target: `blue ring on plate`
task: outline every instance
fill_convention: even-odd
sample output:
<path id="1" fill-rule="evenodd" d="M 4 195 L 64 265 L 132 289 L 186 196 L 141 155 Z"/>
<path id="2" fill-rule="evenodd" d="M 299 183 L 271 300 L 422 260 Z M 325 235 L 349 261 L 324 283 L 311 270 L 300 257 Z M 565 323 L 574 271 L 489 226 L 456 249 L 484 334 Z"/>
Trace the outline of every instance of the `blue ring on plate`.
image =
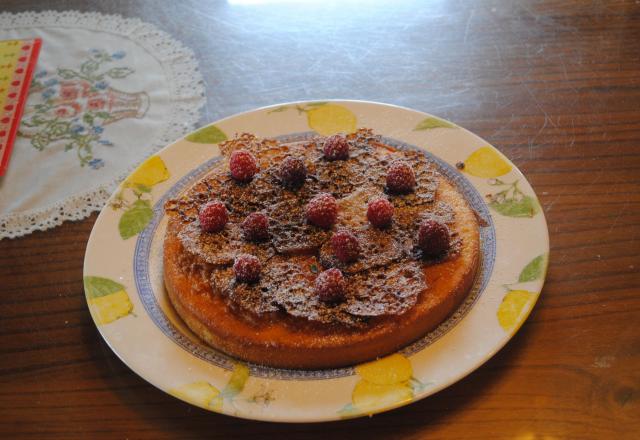
<path id="1" fill-rule="evenodd" d="M 164 214 L 164 205 L 167 200 L 176 197 L 209 172 L 212 166 L 222 158 L 216 157 L 199 166 L 183 177 L 156 202 L 153 208 L 154 215 L 151 221 L 139 235 L 136 243 L 133 266 L 136 286 L 142 304 L 153 321 L 168 338 L 188 352 L 201 359 L 227 370 L 232 370 L 237 360 L 187 336 L 175 327 L 159 305 L 150 280 L 149 259 L 152 242 Z M 466 299 L 452 316 L 426 335 L 399 351 L 408 356 L 417 353 L 441 337 L 454 327 L 468 312 L 487 286 L 494 266 L 496 250 L 495 230 L 491 215 L 482 197 L 468 180 L 452 166 L 421 148 L 390 138 L 382 137 L 383 142 L 399 149 L 410 149 L 422 152 L 435 163 L 439 171 L 447 177 L 465 197 L 471 206 L 487 224 L 480 228 L 481 250 L 480 265 L 472 288 Z M 310 370 L 273 368 L 247 362 L 251 376 L 273 379 L 288 380 L 311 380 L 330 379 L 354 375 L 354 367 L 349 367 L 334 369 Z M 282 143 L 311 140 L 318 134 L 314 132 L 303 132 L 279 136 L 275 138 Z"/>

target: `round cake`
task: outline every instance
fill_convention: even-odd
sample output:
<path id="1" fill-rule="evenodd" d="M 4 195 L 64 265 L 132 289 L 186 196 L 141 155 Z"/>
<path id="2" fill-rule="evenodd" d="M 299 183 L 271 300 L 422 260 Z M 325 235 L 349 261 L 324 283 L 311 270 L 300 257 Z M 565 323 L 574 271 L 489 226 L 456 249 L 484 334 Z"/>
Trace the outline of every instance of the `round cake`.
<path id="1" fill-rule="evenodd" d="M 244 134 L 220 145 L 222 158 L 206 177 L 165 206 L 169 219 L 164 245 L 164 278 L 169 298 L 179 316 L 196 335 L 213 347 L 235 358 L 268 366 L 290 368 L 325 368 L 351 365 L 389 354 L 426 334 L 451 315 L 467 295 L 473 283 L 479 260 L 479 228 L 476 215 L 454 185 L 438 172 L 434 164 L 421 152 L 398 150 L 384 143 L 367 128 L 354 133 L 285 144 Z"/>

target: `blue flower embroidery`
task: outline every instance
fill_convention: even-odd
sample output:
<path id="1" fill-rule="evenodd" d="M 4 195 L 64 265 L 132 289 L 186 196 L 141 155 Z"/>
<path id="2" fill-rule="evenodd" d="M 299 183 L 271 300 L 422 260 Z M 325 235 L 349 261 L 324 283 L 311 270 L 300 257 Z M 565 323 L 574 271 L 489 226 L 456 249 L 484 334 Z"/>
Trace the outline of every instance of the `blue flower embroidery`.
<path id="1" fill-rule="evenodd" d="M 100 126 L 93 126 L 92 128 L 94 133 L 99 134 L 101 134 L 104 130 L 104 128 Z"/>
<path id="2" fill-rule="evenodd" d="M 47 75 L 47 71 L 46 70 L 42 70 L 40 71 L 39 71 L 34 75 L 36 79 L 37 78 L 42 78 Z"/>
<path id="3" fill-rule="evenodd" d="M 125 57 L 126 55 L 127 54 L 123 51 L 117 51 L 111 55 L 113 59 L 121 59 Z"/>
<path id="4" fill-rule="evenodd" d="M 95 88 L 100 89 L 102 90 L 107 88 L 108 87 L 108 83 L 105 81 L 100 81 L 94 84 L 94 86 Z"/>
<path id="5" fill-rule="evenodd" d="M 55 91 L 53 89 L 49 88 L 42 93 L 42 97 L 46 99 L 48 99 L 54 95 L 55 93 Z"/>
<path id="6" fill-rule="evenodd" d="M 75 125 L 71 127 L 71 131 L 74 133 L 82 133 L 85 129 L 83 126 L 79 125 Z"/>
<path id="7" fill-rule="evenodd" d="M 50 87 L 58 84 L 58 80 L 54 78 L 51 78 L 44 82 L 44 86 L 46 87 Z"/>
<path id="8" fill-rule="evenodd" d="M 91 168 L 96 170 L 104 166 L 105 162 L 101 159 L 96 158 L 89 161 L 88 163 Z"/>

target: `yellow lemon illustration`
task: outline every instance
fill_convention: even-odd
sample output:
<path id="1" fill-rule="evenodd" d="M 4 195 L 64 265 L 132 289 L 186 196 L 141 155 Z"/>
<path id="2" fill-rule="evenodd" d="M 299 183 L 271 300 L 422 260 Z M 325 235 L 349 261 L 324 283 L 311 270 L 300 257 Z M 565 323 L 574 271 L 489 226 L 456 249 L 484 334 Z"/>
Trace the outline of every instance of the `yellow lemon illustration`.
<path id="1" fill-rule="evenodd" d="M 361 412 L 370 412 L 387 407 L 409 401 L 413 398 L 413 391 L 411 387 L 407 382 L 391 384 L 380 384 L 372 383 L 367 380 L 360 380 L 356 385 L 352 394 L 352 402 L 354 407 Z"/>
<path id="2" fill-rule="evenodd" d="M 337 412 L 344 418 L 349 418 L 362 413 L 371 413 L 410 401 L 414 398 L 415 392 L 423 389 L 427 386 L 414 377 L 411 362 L 403 355 L 397 353 L 381 359 L 360 365 L 354 369 L 361 378 L 356 384 L 352 392 L 352 401 Z"/>
<path id="3" fill-rule="evenodd" d="M 203 381 L 195 382 L 170 390 L 170 393 L 176 397 L 196 405 L 205 409 L 212 409 L 217 411 L 221 410 L 222 403 L 220 399 L 216 399 L 221 394 L 219 390 L 207 382 Z"/>
<path id="4" fill-rule="evenodd" d="M 97 318 L 99 324 L 107 324 L 127 315 L 132 311 L 133 307 L 126 292 L 123 289 L 115 293 L 95 298 L 89 300 L 89 304 L 95 309 Z"/>
<path id="5" fill-rule="evenodd" d="M 511 331 L 518 324 L 520 316 L 525 306 L 535 297 L 535 293 L 523 290 L 512 290 L 505 295 L 498 309 L 497 316 L 500 326 L 506 331 Z"/>
<path id="6" fill-rule="evenodd" d="M 134 308 L 122 284 L 118 283 L 107 278 L 92 276 L 85 276 L 83 279 L 89 306 L 90 306 L 98 324 L 108 324 L 131 313 Z"/>
<path id="7" fill-rule="evenodd" d="M 308 126 L 321 135 L 327 136 L 339 133 L 353 133 L 356 129 L 356 116 L 348 109 L 340 105 L 329 103 L 315 106 L 307 111 Z"/>
<path id="8" fill-rule="evenodd" d="M 357 366 L 355 370 L 357 374 L 367 381 L 373 384 L 383 385 L 396 384 L 407 381 L 411 378 L 413 373 L 410 361 L 403 355 L 397 353 L 378 360 Z"/>
<path id="9" fill-rule="evenodd" d="M 495 149 L 489 146 L 485 146 L 480 148 L 471 154 L 464 162 L 464 171 L 474 176 L 484 178 L 494 178 L 505 174 L 511 171 L 512 167 L 509 163 L 507 163 Z"/>
<path id="10" fill-rule="evenodd" d="M 234 397 L 242 391 L 248 379 L 250 374 L 250 370 L 245 364 L 241 363 L 236 363 L 231 376 L 223 391 L 224 397 Z"/>
<path id="11" fill-rule="evenodd" d="M 151 187 L 163 181 L 168 179 L 170 175 L 166 166 L 162 159 L 158 156 L 151 156 L 146 160 L 127 178 L 125 182 L 130 185 L 138 184 L 147 187 Z"/>

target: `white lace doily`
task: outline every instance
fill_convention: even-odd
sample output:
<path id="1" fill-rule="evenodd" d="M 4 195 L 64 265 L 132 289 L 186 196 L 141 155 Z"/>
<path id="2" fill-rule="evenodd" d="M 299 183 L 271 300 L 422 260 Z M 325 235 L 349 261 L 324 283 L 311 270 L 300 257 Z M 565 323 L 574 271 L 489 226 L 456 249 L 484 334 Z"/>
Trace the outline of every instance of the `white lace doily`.
<path id="1" fill-rule="evenodd" d="M 181 137 L 195 126 L 204 102 L 204 86 L 193 52 L 164 32 L 152 25 L 139 20 L 95 13 L 45 11 L 40 13 L 0 14 L 0 39 L 29 38 L 40 37 L 44 41 L 12 157 L 6 175 L 0 179 L 0 238 L 16 237 L 61 224 L 65 220 L 78 220 L 101 208 L 117 185 L 139 163 L 152 152 Z"/>

